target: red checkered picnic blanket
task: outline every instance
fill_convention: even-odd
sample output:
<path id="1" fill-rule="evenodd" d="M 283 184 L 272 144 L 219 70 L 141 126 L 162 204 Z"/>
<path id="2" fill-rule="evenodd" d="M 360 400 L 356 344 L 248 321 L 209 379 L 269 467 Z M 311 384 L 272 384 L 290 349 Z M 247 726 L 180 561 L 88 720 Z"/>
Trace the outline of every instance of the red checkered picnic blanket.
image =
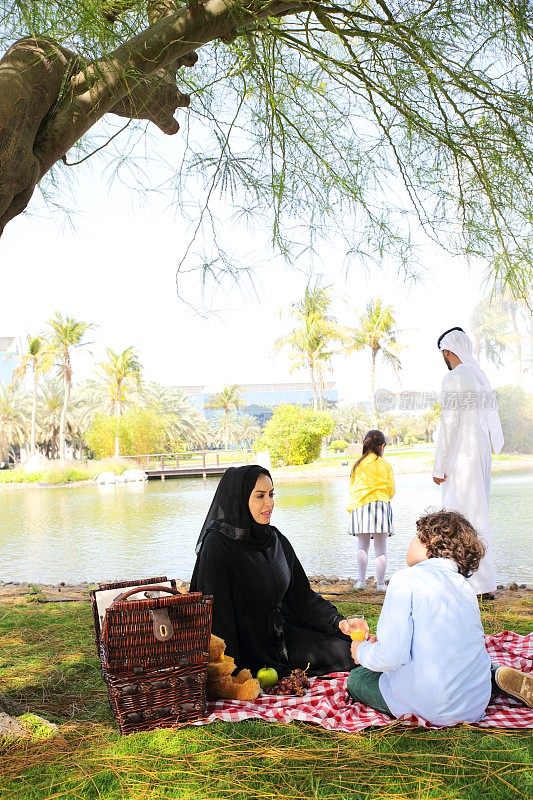
<path id="1" fill-rule="evenodd" d="M 357 702 L 347 701 L 346 686 L 347 673 L 333 673 L 326 677 L 311 679 L 311 687 L 304 697 L 262 695 L 253 702 L 231 701 L 224 700 L 208 704 L 208 716 L 194 724 L 204 724 L 216 721 L 238 722 L 248 719 L 261 719 L 267 721 L 288 723 L 298 721 L 319 725 L 326 729 L 354 733 L 371 726 L 382 726 L 391 724 L 391 717 Z M 487 649 L 494 663 L 513 667 L 528 672 L 533 672 L 533 634 L 522 636 L 510 631 L 504 631 L 496 635 L 485 637 Z M 533 728 L 533 711 L 507 695 L 499 694 L 488 707 L 485 715 L 477 725 L 481 727 L 512 728 Z M 405 715 L 398 720 L 407 726 L 435 727 L 425 720 L 413 715 Z"/>

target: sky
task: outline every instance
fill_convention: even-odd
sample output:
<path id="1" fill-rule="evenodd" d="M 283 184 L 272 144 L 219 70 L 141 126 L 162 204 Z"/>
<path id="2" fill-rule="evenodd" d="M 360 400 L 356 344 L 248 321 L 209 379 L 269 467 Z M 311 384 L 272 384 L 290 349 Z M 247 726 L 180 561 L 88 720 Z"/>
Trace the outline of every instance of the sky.
<path id="1" fill-rule="evenodd" d="M 176 294 L 176 269 L 190 235 L 190 224 L 182 218 L 168 196 L 154 195 L 149 200 L 116 182 L 110 188 L 107 176 L 91 166 L 82 166 L 74 173 L 72 195 L 64 194 L 65 202 L 77 209 L 70 221 L 62 211 L 45 209 L 36 199 L 28 212 L 9 223 L 0 241 L 0 336 L 37 335 L 55 312 L 94 323 L 89 346 L 74 358 L 74 380 L 91 377 L 107 346 L 118 352 L 132 345 L 138 353 L 146 378 L 167 385 L 201 385 L 213 393 L 226 385 L 310 380 L 305 372 L 291 373 L 287 354 L 273 354 L 274 341 L 294 327 L 287 309 L 302 296 L 311 269 L 331 289 L 334 313 L 339 321 L 355 327 L 369 300 L 378 297 L 394 308 L 402 351 L 402 369 L 398 376 L 384 366 L 378 366 L 377 386 L 394 391 L 438 391 L 445 368 L 435 346 L 441 331 L 458 324 L 469 331 L 471 310 L 486 292 L 483 264 L 472 267 L 427 243 L 421 250 L 422 274 L 418 281 L 407 281 L 390 267 L 368 273 L 354 258 L 346 275 L 342 253 L 333 245 L 321 249 L 311 265 L 300 261 L 297 270 L 271 251 L 267 227 L 250 231 L 233 227 L 229 234 L 235 254 L 258 265 L 254 274 L 254 289 L 246 280 L 238 287 L 209 285 L 202 299 L 197 275 L 190 276 L 183 289 L 185 301 Z M 368 400 L 369 354 L 354 354 L 347 358 L 335 358 L 330 379 L 336 383 L 341 403 Z M 494 385 L 516 382 L 516 366 L 510 357 L 502 369 L 483 364 Z"/>

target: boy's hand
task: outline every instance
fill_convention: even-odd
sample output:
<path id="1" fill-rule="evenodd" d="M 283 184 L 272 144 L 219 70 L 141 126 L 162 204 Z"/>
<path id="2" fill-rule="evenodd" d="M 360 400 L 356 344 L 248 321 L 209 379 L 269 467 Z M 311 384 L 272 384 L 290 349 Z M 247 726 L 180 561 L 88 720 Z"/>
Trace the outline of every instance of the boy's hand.
<path id="1" fill-rule="evenodd" d="M 445 475 L 442 477 L 433 476 L 433 482 L 438 485 L 440 485 L 446 480 L 447 476 Z"/>

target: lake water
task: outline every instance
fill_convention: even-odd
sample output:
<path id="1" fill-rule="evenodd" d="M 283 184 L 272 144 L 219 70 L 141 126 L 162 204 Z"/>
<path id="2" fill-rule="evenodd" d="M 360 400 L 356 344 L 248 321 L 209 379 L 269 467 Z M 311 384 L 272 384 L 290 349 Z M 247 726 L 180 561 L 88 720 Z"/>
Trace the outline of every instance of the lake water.
<path id="1" fill-rule="evenodd" d="M 194 545 L 217 484 L 217 479 L 179 479 L 99 487 L 91 485 L 46 490 L 33 487 L 12 491 L 0 491 L 0 580 L 51 583 L 132 579 L 163 574 L 188 581 L 194 564 Z M 277 483 L 273 522 L 291 541 L 308 575 L 356 577 L 356 538 L 347 535 L 347 480 L 343 478 Z M 533 496 L 533 475 L 513 472 L 492 478 L 491 515 L 498 582 L 533 583 L 531 539 Z M 396 533 L 388 542 L 388 575 L 403 565 L 408 542 L 415 532 L 415 520 L 426 508 L 439 508 L 440 491 L 426 474 L 400 474 L 396 476 L 397 494 L 393 501 Z"/>

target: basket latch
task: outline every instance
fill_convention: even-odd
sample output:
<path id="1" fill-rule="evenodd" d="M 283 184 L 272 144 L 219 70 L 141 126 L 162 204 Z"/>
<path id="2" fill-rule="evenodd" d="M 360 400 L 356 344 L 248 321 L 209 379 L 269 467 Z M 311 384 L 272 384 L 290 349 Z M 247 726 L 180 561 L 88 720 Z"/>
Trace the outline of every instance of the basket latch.
<path id="1" fill-rule="evenodd" d="M 154 635 L 157 640 L 164 642 L 173 637 L 173 627 L 166 609 L 151 609 L 150 612 L 153 624 Z"/>

